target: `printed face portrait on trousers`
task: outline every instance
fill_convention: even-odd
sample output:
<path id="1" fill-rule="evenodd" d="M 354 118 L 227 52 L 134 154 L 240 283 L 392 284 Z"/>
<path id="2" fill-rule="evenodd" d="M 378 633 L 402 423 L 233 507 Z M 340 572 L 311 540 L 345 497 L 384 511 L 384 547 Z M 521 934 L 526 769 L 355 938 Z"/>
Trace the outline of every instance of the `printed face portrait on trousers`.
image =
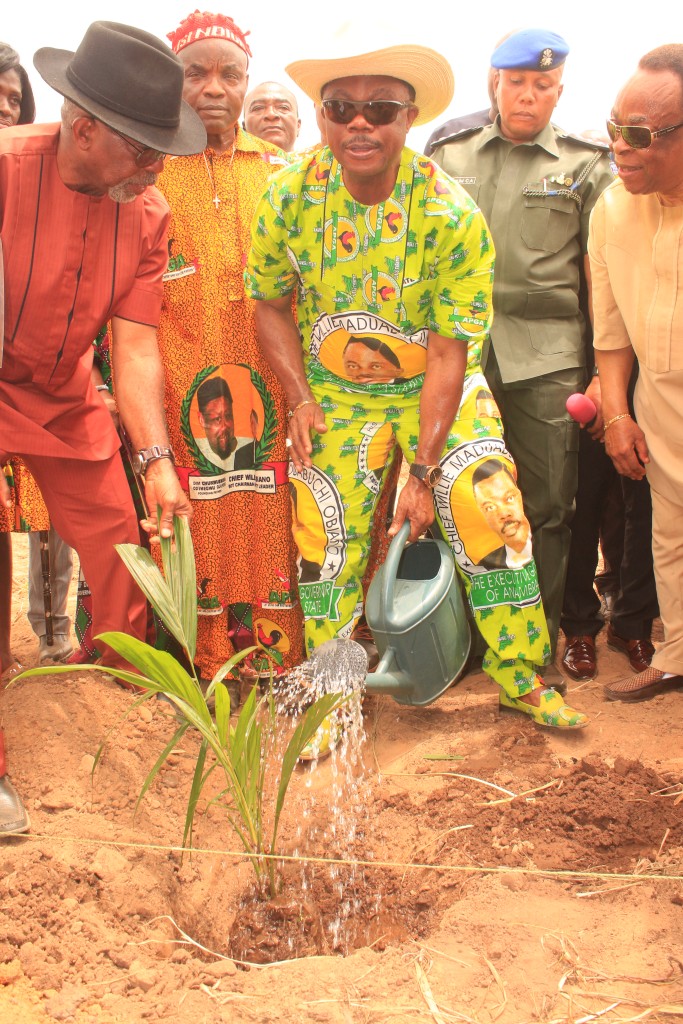
<path id="1" fill-rule="evenodd" d="M 481 418 L 500 418 L 500 412 L 496 402 L 491 392 L 487 390 L 482 389 L 477 392 L 475 399 L 476 415 Z"/>
<path id="2" fill-rule="evenodd" d="M 472 481 L 475 500 L 487 524 L 505 545 L 520 553 L 530 539 L 530 525 L 524 512 L 521 492 L 506 465 L 497 459 L 487 459 L 473 474 Z"/>

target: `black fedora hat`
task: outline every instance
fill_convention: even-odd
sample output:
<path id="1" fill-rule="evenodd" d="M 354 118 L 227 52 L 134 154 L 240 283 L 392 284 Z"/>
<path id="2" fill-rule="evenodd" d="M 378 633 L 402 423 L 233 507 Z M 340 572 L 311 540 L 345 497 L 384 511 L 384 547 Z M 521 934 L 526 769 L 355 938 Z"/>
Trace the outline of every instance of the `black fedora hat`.
<path id="1" fill-rule="evenodd" d="M 75 53 L 48 47 L 41 48 L 34 54 L 34 65 L 44 80 L 58 92 L 110 127 L 151 148 L 174 155 L 185 155 L 200 152 L 206 147 L 206 134 L 202 121 L 192 108 L 182 100 L 184 74 L 181 62 L 161 40 L 151 34 L 126 25 L 104 21 L 92 23 Z"/>

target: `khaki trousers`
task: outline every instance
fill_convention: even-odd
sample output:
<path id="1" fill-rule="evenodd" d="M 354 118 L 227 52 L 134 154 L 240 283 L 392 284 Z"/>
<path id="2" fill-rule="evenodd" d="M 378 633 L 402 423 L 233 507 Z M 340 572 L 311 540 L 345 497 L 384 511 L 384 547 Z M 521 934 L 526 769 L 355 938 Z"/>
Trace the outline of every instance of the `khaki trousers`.
<path id="1" fill-rule="evenodd" d="M 657 491 L 651 485 L 651 493 L 653 510 L 652 525 L 654 567 L 660 613 L 664 629 L 664 642 L 658 646 L 651 666 L 663 671 L 683 675 L 683 531 L 680 526 L 683 521 L 683 507 Z"/>

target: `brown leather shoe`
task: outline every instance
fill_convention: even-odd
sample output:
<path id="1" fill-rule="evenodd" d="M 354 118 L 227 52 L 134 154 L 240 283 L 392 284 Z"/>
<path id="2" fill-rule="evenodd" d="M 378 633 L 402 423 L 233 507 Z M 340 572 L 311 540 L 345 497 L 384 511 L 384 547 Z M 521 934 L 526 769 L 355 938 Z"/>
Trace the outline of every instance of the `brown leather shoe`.
<path id="1" fill-rule="evenodd" d="M 565 651 L 561 662 L 564 669 L 575 681 L 582 681 L 592 679 L 595 675 L 597 668 L 595 638 L 588 635 L 581 635 L 572 637 L 567 637 Z"/>
<path id="2" fill-rule="evenodd" d="M 604 691 L 607 698 L 614 701 L 633 702 L 647 700 L 660 693 L 664 693 L 674 689 L 683 689 L 683 676 L 675 675 L 665 679 L 663 671 L 650 667 L 635 675 L 606 686 Z"/>
<path id="3" fill-rule="evenodd" d="M 624 639 L 616 633 L 610 624 L 607 628 L 607 646 L 611 649 L 625 654 L 628 658 L 631 666 L 636 673 L 644 672 L 650 665 L 655 649 L 649 639 Z"/>

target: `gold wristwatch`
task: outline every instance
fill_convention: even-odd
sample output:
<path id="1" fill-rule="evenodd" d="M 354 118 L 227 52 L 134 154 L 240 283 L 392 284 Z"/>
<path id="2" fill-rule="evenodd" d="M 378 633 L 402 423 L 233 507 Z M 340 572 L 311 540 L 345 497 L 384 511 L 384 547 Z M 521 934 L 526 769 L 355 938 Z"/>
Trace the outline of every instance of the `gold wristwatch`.
<path id="1" fill-rule="evenodd" d="M 410 467 L 409 474 L 420 480 L 428 487 L 433 490 L 440 482 L 443 472 L 439 465 L 428 465 L 413 463 Z"/>

